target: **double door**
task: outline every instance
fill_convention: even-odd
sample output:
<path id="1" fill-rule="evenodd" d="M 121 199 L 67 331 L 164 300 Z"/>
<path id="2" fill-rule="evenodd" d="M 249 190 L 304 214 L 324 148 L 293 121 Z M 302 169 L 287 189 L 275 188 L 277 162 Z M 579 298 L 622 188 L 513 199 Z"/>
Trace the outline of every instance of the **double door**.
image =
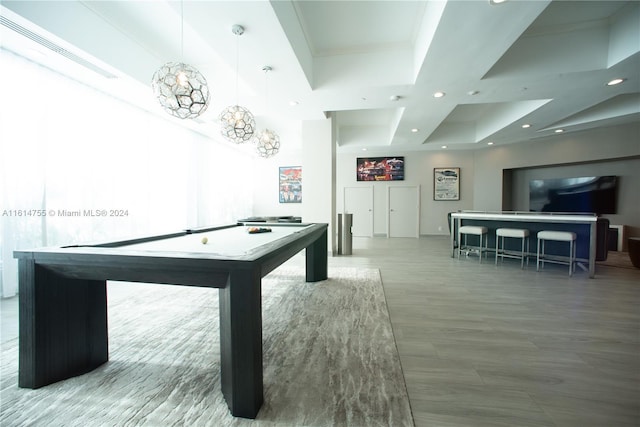
<path id="1" fill-rule="evenodd" d="M 357 237 L 371 237 L 375 234 L 385 234 L 389 237 L 419 237 L 420 186 L 404 186 L 390 185 L 383 188 L 374 188 L 374 186 L 362 187 L 344 187 L 344 212 L 353 214 L 352 236 Z"/>

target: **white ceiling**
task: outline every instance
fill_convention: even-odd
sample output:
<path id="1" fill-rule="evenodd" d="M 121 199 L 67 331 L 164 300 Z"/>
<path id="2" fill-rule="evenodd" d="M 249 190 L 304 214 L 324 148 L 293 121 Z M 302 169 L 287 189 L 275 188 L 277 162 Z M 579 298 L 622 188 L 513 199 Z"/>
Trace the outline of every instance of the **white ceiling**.
<path id="1" fill-rule="evenodd" d="M 338 128 L 339 151 L 441 150 L 443 145 L 463 149 L 524 142 L 553 134 L 558 127 L 567 132 L 640 121 L 640 1 L 575 1 L 513 0 L 494 5 L 487 0 L 413 1 L 190 1 L 2 1 L 2 46 L 19 51 L 21 41 L 7 25 L 19 24 L 119 77 L 104 83 L 106 88 L 131 80 L 141 83 L 127 95 L 140 104 L 153 102 L 149 79 L 163 63 L 182 59 L 198 68 L 207 79 L 213 96 L 207 111 L 191 125 L 203 133 L 215 132 L 217 115 L 225 106 L 239 103 L 256 113 L 258 125 L 268 126 L 294 140 L 300 120 L 321 119 L 334 112 Z M 245 27 L 244 35 L 235 37 L 230 28 L 236 23 Z M 627 81 L 611 88 L 606 82 L 620 76 Z M 261 69 L 267 64 L 274 69 L 267 76 Z M 441 99 L 432 97 L 437 90 L 446 93 Z M 240 79 L 236 85 L 236 62 Z"/>

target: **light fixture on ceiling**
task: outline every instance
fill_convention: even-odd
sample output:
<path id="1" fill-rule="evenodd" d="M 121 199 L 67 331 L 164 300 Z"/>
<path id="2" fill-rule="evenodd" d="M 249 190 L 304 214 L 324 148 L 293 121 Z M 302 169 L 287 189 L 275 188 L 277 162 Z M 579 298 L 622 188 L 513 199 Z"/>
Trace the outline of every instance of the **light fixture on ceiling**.
<path id="1" fill-rule="evenodd" d="M 438 91 L 433 94 L 433 97 L 437 98 L 441 98 L 445 96 L 445 92 L 439 91 Z"/>
<path id="2" fill-rule="evenodd" d="M 393 95 L 389 97 L 390 101 L 397 101 L 401 99 L 402 98 L 398 95 Z"/>
<path id="3" fill-rule="evenodd" d="M 292 101 L 289 101 L 289 105 L 291 106 L 295 106 L 299 105 L 299 102 L 294 100 L 290 100 Z"/>
<path id="4" fill-rule="evenodd" d="M 530 128 L 531 126 L 531 124 L 526 123 L 521 126 L 524 129 Z"/>
<path id="5" fill-rule="evenodd" d="M 239 54 L 239 36 L 244 34 L 244 27 L 236 24 L 232 28 L 232 32 L 236 37 L 236 104 L 226 108 L 220 113 L 219 118 L 221 125 L 221 134 L 230 141 L 236 143 L 243 143 L 249 141 L 254 137 L 255 127 L 256 126 L 253 114 L 247 108 L 238 105 Z"/>
<path id="6" fill-rule="evenodd" d="M 417 128 L 412 128 L 411 131 L 412 133 L 416 133 L 420 130 Z"/>
<path id="7" fill-rule="evenodd" d="M 498 5 L 503 3 L 507 1 L 508 0 L 489 0 L 489 3 L 492 5 Z"/>
<path id="8" fill-rule="evenodd" d="M 557 133 L 561 133 L 564 132 L 564 129 L 557 129 L 553 132 Z"/>
<path id="9" fill-rule="evenodd" d="M 254 140 L 258 154 L 265 159 L 273 156 L 279 152 L 280 146 L 280 137 L 273 131 L 268 129 L 260 130 Z M 262 69 L 265 74 L 265 103 L 268 108 L 268 91 L 267 76 L 270 71 L 272 71 L 272 67 L 268 66 L 264 66 Z"/>
<path id="10" fill-rule="evenodd" d="M 612 86 L 617 85 L 627 80 L 624 78 L 616 78 L 611 80 L 607 83 L 607 86 Z"/>
<path id="11" fill-rule="evenodd" d="M 260 130 L 255 138 L 256 149 L 259 155 L 264 158 L 268 158 L 273 156 L 279 152 L 280 146 L 280 139 L 278 135 L 273 131 L 268 129 Z"/>
<path id="12" fill-rule="evenodd" d="M 442 149 L 446 149 L 447 147 L 447 145 L 442 145 L 441 147 Z"/>
<path id="13" fill-rule="evenodd" d="M 494 145 L 494 142 L 490 141 L 486 143 L 488 144 L 487 145 L 491 146 Z"/>
<path id="14" fill-rule="evenodd" d="M 210 95 L 208 86 L 205 78 L 197 69 L 183 62 L 184 50 L 184 21 L 183 4 L 181 0 L 181 62 L 168 62 L 155 72 L 152 77 L 152 88 L 158 100 L 165 111 L 174 116 L 183 119 L 199 117 L 207 109 Z"/>

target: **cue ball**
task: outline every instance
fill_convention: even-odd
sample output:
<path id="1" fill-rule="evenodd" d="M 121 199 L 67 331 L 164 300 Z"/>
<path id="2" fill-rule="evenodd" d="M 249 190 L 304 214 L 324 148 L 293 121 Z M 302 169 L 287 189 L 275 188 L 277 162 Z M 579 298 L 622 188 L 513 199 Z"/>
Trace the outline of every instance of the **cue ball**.
<path id="1" fill-rule="evenodd" d="M 208 238 L 207 237 L 203 237 L 201 241 L 203 245 L 204 244 L 207 244 L 208 240 Z"/>

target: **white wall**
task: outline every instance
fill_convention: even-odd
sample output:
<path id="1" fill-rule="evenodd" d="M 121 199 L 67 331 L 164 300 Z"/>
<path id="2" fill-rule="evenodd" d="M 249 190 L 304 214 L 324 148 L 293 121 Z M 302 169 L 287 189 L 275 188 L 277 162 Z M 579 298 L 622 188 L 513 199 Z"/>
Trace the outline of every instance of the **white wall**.
<path id="1" fill-rule="evenodd" d="M 502 169 L 512 169 L 599 161 L 609 159 L 622 159 L 640 155 L 640 122 L 628 125 L 603 128 L 544 138 L 526 143 L 489 147 L 476 151 L 475 160 L 474 198 L 473 209 L 482 210 L 501 210 L 501 202 L 502 192 L 495 189 L 502 189 Z"/>
<path id="2" fill-rule="evenodd" d="M 279 168 L 286 166 L 302 166 L 302 123 L 296 120 L 274 119 L 273 117 L 257 116 L 256 121 L 261 128 L 267 128 L 276 132 L 280 138 L 281 147 L 279 153 L 268 159 L 257 157 L 252 161 L 254 179 L 253 206 L 252 216 L 302 216 L 302 203 L 279 203 Z M 303 198 L 304 196 L 304 169 L 303 172 Z"/>
<path id="3" fill-rule="evenodd" d="M 335 198 L 332 193 L 334 168 L 330 166 L 334 163 L 333 157 L 335 152 L 332 134 L 333 119 L 302 121 L 298 137 L 302 140 L 302 144 L 296 143 L 293 149 L 288 148 L 288 142 L 281 139 L 282 149 L 278 154 L 269 159 L 257 158 L 253 161 L 253 175 L 255 179 L 255 185 L 253 197 L 253 216 L 301 216 L 304 222 L 322 222 L 329 223 L 332 217 L 331 206 L 327 201 Z M 285 166 L 302 166 L 302 203 L 280 203 L 278 191 L 279 179 L 279 168 Z"/>
<path id="4" fill-rule="evenodd" d="M 503 170 L 510 169 L 548 167 L 583 163 L 588 170 L 588 164 L 596 164 L 606 160 L 615 161 L 616 170 L 598 170 L 598 174 L 626 175 L 626 181 L 640 183 L 640 170 L 628 165 L 635 165 L 640 154 L 640 123 L 593 130 L 551 137 L 525 143 L 479 148 L 475 150 L 456 150 L 405 152 L 391 149 L 378 153 L 341 153 L 336 155 L 334 180 L 332 168 L 334 139 L 331 119 L 324 121 L 304 122 L 302 135 L 304 148 L 302 153 L 304 200 L 302 206 L 303 221 L 332 223 L 336 213 L 343 210 L 343 187 L 374 186 L 374 235 L 386 234 L 386 194 L 389 185 L 420 185 L 421 191 L 420 235 L 448 234 L 446 216 L 448 212 L 467 209 L 484 210 L 502 210 Z M 356 158 L 366 156 L 405 156 L 405 182 L 356 182 Z M 433 169 L 437 167 L 461 167 L 461 201 L 433 201 Z M 638 209 L 637 198 L 629 197 L 628 190 L 623 190 L 621 197 L 625 217 L 611 219 L 615 223 L 622 221 L 630 227 L 630 235 L 640 235 L 640 213 Z M 264 192 L 269 192 L 278 180 L 275 176 L 272 180 L 263 180 Z M 524 196 L 515 195 L 514 201 Z M 261 194 L 261 190 L 256 188 L 256 194 Z"/>
<path id="5" fill-rule="evenodd" d="M 360 183 L 356 181 L 355 170 L 356 158 L 366 156 L 352 153 L 338 155 L 337 170 L 337 198 L 336 205 L 339 213 L 343 208 L 343 190 L 344 186 L 374 185 L 374 234 L 386 234 L 386 189 L 388 185 L 421 185 L 421 199 L 420 234 L 447 234 L 446 213 L 462 209 L 489 210 L 502 210 L 503 170 L 580 163 L 586 164 L 611 159 L 623 162 L 622 169 L 634 170 L 623 165 L 640 154 L 640 123 L 629 125 L 598 129 L 551 137 L 525 143 L 479 148 L 475 150 L 451 150 L 432 152 L 401 152 L 391 149 L 387 152 L 366 155 L 370 156 L 405 156 L 405 181 L 397 183 Z M 433 171 L 434 167 L 461 167 L 461 201 L 433 201 Z M 636 210 L 619 219 L 631 228 L 632 235 L 640 235 L 640 214 Z M 634 210 L 634 198 L 627 198 L 623 193 L 621 203 L 629 205 L 622 208 L 626 213 Z M 627 181 L 640 182 L 639 175 L 629 175 Z M 603 174 L 620 175 L 615 169 Z"/>
<path id="6" fill-rule="evenodd" d="M 472 209 L 473 194 L 474 156 L 472 151 L 414 152 L 406 152 L 391 149 L 387 152 L 375 154 L 357 154 L 353 153 L 337 154 L 337 211 L 342 212 L 344 208 L 344 187 L 374 187 L 374 235 L 386 235 L 388 210 L 387 203 L 387 190 L 389 186 L 420 186 L 420 234 L 447 234 L 447 212 L 463 209 Z M 356 177 L 356 157 L 405 156 L 405 180 L 392 182 L 357 182 Z M 461 181 L 461 201 L 433 201 L 433 170 L 440 167 L 460 167 Z"/>
<path id="7" fill-rule="evenodd" d="M 254 168 L 253 173 L 255 180 L 255 186 L 253 194 L 253 211 L 252 216 L 302 216 L 302 207 L 305 200 L 306 191 L 305 178 L 305 168 L 302 169 L 302 185 L 303 203 L 279 203 L 279 168 L 285 166 L 302 166 L 302 150 L 284 150 L 273 157 L 268 159 L 258 158 L 253 161 Z"/>

